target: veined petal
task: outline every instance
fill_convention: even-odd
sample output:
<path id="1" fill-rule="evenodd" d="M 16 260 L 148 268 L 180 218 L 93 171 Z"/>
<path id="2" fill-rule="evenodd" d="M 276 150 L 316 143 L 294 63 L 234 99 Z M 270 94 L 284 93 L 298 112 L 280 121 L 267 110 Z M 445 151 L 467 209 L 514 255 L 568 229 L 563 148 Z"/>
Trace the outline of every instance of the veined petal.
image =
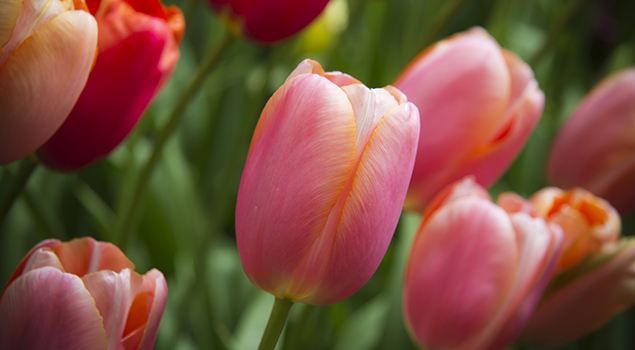
<path id="1" fill-rule="evenodd" d="M 328 218 L 351 172 L 355 159 L 355 126 L 353 112 L 346 94 L 338 87 L 327 79 L 316 74 L 305 74 L 288 81 L 274 94 L 265 107 L 253 136 L 247 162 L 243 172 L 237 201 L 236 216 L 236 231 L 238 247 L 245 271 L 255 285 L 279 297 L 284 297 L 284 290 L 296 267 L 325 227 Z"/>
<path id="2" fill-rule="evenodd" d="M 35 33 L 24 41 L 0 69 L 0 108 L 3 112 L 3 116 L 0 120 L 0 164 L 7 164 L 26 156 L 44 143 L 57 129 L 68 115 L 84 86 L 96 52 L 97 34 L 97 26 L 93 16 L 83 11 L 69 11 L 59 15 L 47 22 Z"/>
<path id="3" fill-rule="evenodd" d="M 61 244 L 60 240 L 53 239 L 49 239 L 41 242 L 31 249 L 22 260 L 18 266 L 10 277 L 6 284 L 0 297 L 1 299 L 8 286 L 24 272 L 24 269 L 32 254 L 39 250 L 43 248 L 48 248 L 52 249 Z"/>
<path id="4" fill-rule="evenodd" d="M 630 306 L 635 302 L 635 240 L 631 239 L 620 246 L 620 251 L 610 260 L 593 271 L 580 277 L 562 288 L 549 294 L 541 304 L 525 329 L 522 337 L 536 344 L 555 345 L 567 343 L 598 328 L 616 315 Z"/>
<path id="5" fill-rule="evenodd" d="M 149 313 L 143 333 L 143 337 L 139 346 L 140 347 L 132 347 L 133 350 L 152 350 L 155 341 L 159 326 L 165 307 L 167 299 L 167 285 L 164 277 L 162 273 L 156 269 L 152 269 L 143 276 L 143 284 L 139 293 L 152 293 L 152 298 L 147 300 L 152 303 L 148 305 Z"/>
<path id="6" fill-rule="evenodd" d="M 34 350 L 39 349 L 64 350 L 68 349 L 87 350 L 93 350 L 106 349 L 106 339 L 100 315 L 91 296 L 80 279 L 76 276 L 61 271 L 52 267 L 45 267 L 28 272 L 21 276 L 9 285 L 0 302 L 0 344 L 6 349 Z"/>
<path id="7" fill-rule="evenodd" d="M 18 19 L 19 13 L 20 8 L 24 0 L 9 0 L 0 2 L 0 66 L 1 68 L 4 56 L 4 51 L 3 47 L 8 43 L 12 36 Z"/>
<path id="8" fill-rule="evenodd" d="M 104 242 L 98 242 L 90 237 L 85 237 L 60 244 L 53 249 L 64 267 L 65 271 L 80 276 L 82 276 L 102 270 L 110 270 L 115 272 L 119 272 L 126 268 L 134 270 L 134 264 L 123 254 L 119 248 L 110 243 Z"/>
<path id="9" fill-rule="evenodd" d="M 320 305 L 338 302 L 348 297 L 364 285 L 375 271 L 383 257 L 394 232 L 404 200 L 416 153 L 416 145 L 418 141 L 419 118 L 416 106 L 407 103 L 391 109 L 380 122 L 362 154 L 335 233 L 328 265 L 323 278 L 314 293 L 301 301 Z"/>
<path id="10" fill-rule="evenodd" d="M 475 197 L 454 199 L 449 205 L 440 207 L 420 228 L 412 247 L 404 281 L 404 313 L 412 332 L 423 346 L 434 348 L 468 349 L 473 335 L 482 332 L 505 304 L 506 298 L 514 286 L 520 253 L 511 220 L 503 210 L 488 200 Z"/>
<path id="11" fill-rule="evenodd" d="M 23 271 L 23 274 L 36 269 L 41 268 L 46 266 L 55 268 L 63 272 L 65 272 L 60 261 L 51 249 L 47 248 L 40 248 L 31 255 L 27 261 Z"/>
<path id="12" fill-rule="evenodd" d="M 134 299 L 142 284 L 143 278 L 136 273 L 128 269 L 124 269 L 119 273 L 107 270 L 103 270 L 98 272 L 89 274 L 82 277 L 82 281 L 93 298 L 96 306 L 102 318 L 107 340 L 108 350 L 120 350 L 122 347 L 122 338 L 129 310 Z"/>

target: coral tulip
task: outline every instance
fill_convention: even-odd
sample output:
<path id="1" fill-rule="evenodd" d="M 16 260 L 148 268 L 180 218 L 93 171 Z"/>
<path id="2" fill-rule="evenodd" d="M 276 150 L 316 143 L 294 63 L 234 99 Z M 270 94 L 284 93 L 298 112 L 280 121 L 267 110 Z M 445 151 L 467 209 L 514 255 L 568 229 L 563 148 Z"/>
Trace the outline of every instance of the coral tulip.
<path id="1" fill-rule="evenodd" d="M 39 0 L 3 0 L 0 4 L 0 164 L 7 164 L 22 158 L 34 151 L 49 139 L 67 117 L 85 85 L 96 53 L 97 37 L 97 25 L 94 18 L 81 7 L 86 5 L 81 1 Z"/>
<path id="2" fill-rule="evenodd" d="M 426 349 L 504 349 L 519 335 L 532 313 L 550 277 L 556 262 L 561 242 L 561 230 L 555 225 L 548 225 L 542 218 L 534 218 L 524 213 L 508 213 L 491 201 L 487 192 L 470 177 L 451 185 L 438 195 L 430 204 L 413 242 L 406 268 L 404 281 L 403 306 L 405 320 L 410 333 L 417 342 Z"/>
<path id="3" fill-rule="evenodd" d="M 54 350 L 75 349 L 79 350 L 112 349 L 132 350 L 139 349 L 152 349 L 166 302 L 167 286 L 163 275 L 155 268 L 142 276 L 134 272 L 134 266 L 116 246 L 108 243 L 98 242 L 91 238 L 83 238 L 64 243 L 54 240 L 46 240 L 35 246 L 26 256 L 10 278 L 0 297 L 0 347 L 7 350 L 49 349 Z"/>
<path id="4" fill-rule="evenodd" d="M 551 151 L 548 164 L 548 178 L 552 184 L 564 188 L 576 186 L 584 188 L 607 200 L 623 214 L 635 211 L 635 115 L 635 69 L 631 68 L 616 74 L 604 80 L 586 96 L 556 138 Z"/>
<path id="5" fill-rule="evenodd" d="M 306 0 L 302 1 L 292 0 L 263 0 L 259 1 L 241 0 L 209 0 L 213 8 L 222 15 L 232 28 L 249 38 L 264 43 L 271 43 L 284 39 L 297 33 L 313 21 L 325 8 L 330 0 Z"/>
<path id="6" fill-rule="evenodd" d="M 166 82 L 174 69 L 179 57 L 178 45 L 184 29 L 184 19 L 179 9 L 173 6 L 166 8 L 157 0 L 88 0 L 88 6 L 97 19 L 99 30 L 99 55 L 84 90 L 68 118 L 56 133 L 37 153 L 42 163 L 51 168 L 64 171 L 73 171 L 97 161 L 109 154 L 129 134 L 152 99 Z"/>
<path id="7" fill-rule="evenodd" d="M 556 271 L 538 308 L 525 329 L 523 337 L 530 342 L 546 345 L 558 345 L 572 341 L 600 327 L 616 315 L 635 303 L 635 239 L 618 239 L 621 224 L 617 211 L 605 201 L 580 188 L 564 191 L 557 188 L 546 188 L 535 194 L 529 202 L 513 194 L 501 194 L 500 203 L 509 210 L 530 212 L 560 226 L 564 234 L 563 250 Z"/>
<path id="8" fill-rule="evenodd" d="M 421 130 L 418 153 L 405 207 L 412 210 L 422 211 L 435 194 L 450 183 L 472 173 L 478 183 L 488 188 L 505 171 L 520 151 L 540 118 L 544 103 L 544 94 L 538 87 L 531 68 L 512 53 L 501 49 L 493 38 L 482 28 L 477 27 L 441 41 L 425 51 L 411 63 L 393 84 L 408 96 L 409 100 L 419 107 L 421 119 Z"/>
<path id="9" fill-rule="evenodd" d="M 254 133 L 239 189 L 236 211 L 236 233 L 238 248 L 245 272 L 255 285 L 279 298 L 319 305 L 336 303 L 350 296 L 365 284 L 377 268 L 389 244 L 400 214 L 414 162 L 419 128 L 419 118 L 416 106 L 406 101 L 406 97 L 395 88 L 369 89 L 350 76 L 338 72 L 325 73 L 317 62 L 305 59 L 291 74 L 266 105 Z"/>

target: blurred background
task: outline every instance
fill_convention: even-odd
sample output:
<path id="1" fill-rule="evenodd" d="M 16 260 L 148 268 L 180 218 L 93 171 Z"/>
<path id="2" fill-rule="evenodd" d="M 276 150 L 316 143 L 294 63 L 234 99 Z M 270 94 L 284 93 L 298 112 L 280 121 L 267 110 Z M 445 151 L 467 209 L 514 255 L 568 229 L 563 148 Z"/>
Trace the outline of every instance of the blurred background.
<path id="1" fill-rule="evenodd" d="M 170 296 L 154 349 L 256 349 L 273 303 L 273 297 L 252 285 L 244 274 L 236 248 L 234 225 L 235 199 L 251 136 L 265 102 L 304 57 L 319 61 L 326 71 L 340 70 L 355 77 L 371 88 L 391 84 L 403 68 L 424 48 L 438 40 L 474 26 L 483 26 L 505 48 L 514 52 L 531 65 L 547 100 L 543 117 L 521 155 L 490 192 L 494 197 L 501 191 L 513 190 L 526 197 L 545 185 L 545 160 L 555 133 L 587 91 L 605 75 L 635 64 L 635 0 L 332 0 L 323 14 L 309 27 L 289 40 L 267 47 L 241 39 L 233 43 L 189 105 L 176 134 L 168 142 L 151 179 L 127 246 L 122 248 L 141 274 L 155 266 L 166 275 Z M 183 9 L 186 20 L 185 36 L 181 44 L 181 58 L 171 80 L 149 108 L 133 134 L 107 160 L 76 173 L 58 173 L 39 167 L 0 228 L 0 282 L 3 286 L 21 259 L 35 243 L 47 238 L 69 239 L 86 235 L 111 242 L 126 209 L 140 168 L 150 153 L 157 132 L 196 71 L 200 61 L 214 46 L 224 30 L 222 22 L 204 0 L 167 0 Z M 356 295 L 338 304 L 320 307 L 297 304 L 293 309 L 278 347 L 288 349 L 416 349 L 406 333 L 401 316 L 401 283 L 410 240 L 421 218 L 406 212 L 402 217 L 388 252 L 373 278 Z M 596 332 L 561 349 L 635 350 L 635 314 L 633 307 Z M 0 192 L 5 190 L 18 164 L 0 167 Z M 635 235 L 635 217 L 624 218 L 623 235 Z"/>

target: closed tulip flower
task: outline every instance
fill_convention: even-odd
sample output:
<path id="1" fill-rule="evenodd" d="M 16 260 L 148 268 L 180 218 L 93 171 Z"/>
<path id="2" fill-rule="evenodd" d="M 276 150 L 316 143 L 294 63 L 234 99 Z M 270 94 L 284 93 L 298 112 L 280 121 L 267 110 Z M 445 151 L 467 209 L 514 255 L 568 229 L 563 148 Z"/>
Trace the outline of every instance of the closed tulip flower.
<path id="1" fill-rule="evenodd" d="M 254 133 L 239 189 L 236 211 L 236 233 L 238 248 L 245 272 L 255 285 L 279 298 L 319 305 L 336 303 L 350 296 L 366 283 L 378 266 L 389 244 L 400 214 L 413 166 L 419 129 L 418 111 L 398 90 L 391 86 L 381 89 L 370 89 L 349 76 L 338 72 L 325 74 L 318 62 L 305 59 L 291 74 L 266 105 Z"/>
<path id="2" fill-rule="evenodd" d="M 548 177 L 551 183 L 559 187 L 566 188 L 577 186 L 584 188 L 608 201 L 623 214 L 629 213 L 635 210 L 635 129 L 635 69 L 631 68 L 611 76 L 603 81 L 586 96 L 559 133 L 554 141 L 548 163 Z"/>
<path id="3" fill-rule="evenodd" d="M 50 349 L 55 350 L 74 350 L 120 349 L 125 350 L 152 349 L 166 302 L 167 286 L 163 275 L 155 268 L 142 276 L 134 272 L 134 266 L 117 247 L 108 243 L 98 242 L 91 238 L 83 238 L 64 243 L 54 240 L 46 240 L 35 246 L 26 256 L 10 278 L 0 297 L 0 348 L 8 350 Z"/>
<path id="4" fill-rule="evenodd" d="M 178 45 L 184 29 L 184 19 L 179 9 L 173 6 L 165 8 L 159 0 L 89 0 L 88 6 L 97 19 L 99 30 L 99 55 L 84 90 L 68 118 L 56 133 L 37 153 L 40 161 L 50 168 L 65 171 L 77 170 L 103 158 L 122 142 L 131 131 L 148 105 L 172 74 L 179 57 Z"/>
<path id="5" fill-rule="evenodd" d="M 419 345 L 426 349 L 461 349 L 478 350 L 482 349 L 501 350 L 513 342 L 520 333 L 531 315 L 551 275 L 560 248 L 561 232 L 557 225 L 548 225 L 542 218 L 534 218 L 524 213 L 509 213 L 492 202 L 484 189 L 470 177 L 453 184 L 437 196 L 429 206 L 413 242 L 405 271 L 403 301 L 404 316 L 408 330 Z"/>
<path id="6" fill-rule="evenodd" d="M 37 149 L 56 131 L 68 115 L 84 87 L 96 54 L 97 36 L 97 25 L 94 18 L 84 10 L 85 4 L 81 1 L 41 0 L 3 0 L 0 5 L 0 165 L 7 164 L 24 157 Z"/>
<path id="7" fill-rule="evenodd" d="M 619 240 L 620 220 L 616 210 L 607 202 L 578 187 L 567 192 L 554 187 L 541 190 L 528 201 L 512 194 L 501 195 L 501 200 L 508 209 L 519 203 L 523 203 L 524 209 L 533 211 L 534 215 L 561 226 L 564 234 L 563 248 L 556 271 L 538 308 L 528 324 L 523 336 L 527 341 L 544 345 L 558 345 L 572 341 L 600 327 L 635 302 L 635 242 L 632 238 Z"/>
<path id="8" fill-rule="evenodd" d="M 487 187 L 494 183 L 505 171 L 520 151 L 540 118 L 544 103 L 544 94 L 538 87 L 531 68 L 511 52 L 501 49 L 494 39 L 482 28 L 476 27 L 441 41 L 426 50 L 403 71 L 394 85 L 408 96 L 409 100 L 419 107 L 421 119 L 421 130 L 418 153 L 405 207 L 412 210 L 422 211 L 435 194 L 450 183 L 467 175 L 474 175 L 480 185 Z"/>
<path id="9" fill-rule="evenodd" d="M 325 8 L 329 0 L 306 0 L 302 1 L 292 0 L 262 0 L 258 1 L 244 0 L 209 0 L 213 8 L 223 16 L 232 29 L 249 38 L 262 43 L 272 43 L 284 39 L 297 33 L 313 21 Z"/>

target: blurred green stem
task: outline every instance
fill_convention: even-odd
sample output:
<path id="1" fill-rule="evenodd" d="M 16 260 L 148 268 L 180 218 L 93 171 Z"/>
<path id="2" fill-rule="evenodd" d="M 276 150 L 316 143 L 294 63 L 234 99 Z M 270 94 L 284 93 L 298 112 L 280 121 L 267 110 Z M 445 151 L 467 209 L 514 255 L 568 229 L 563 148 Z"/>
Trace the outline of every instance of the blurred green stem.
<path id="1" fill-rule="evenodd" d="M 124 217 L 121 221 L 121 226 L 117 228 L 115 238 L 115 243 L 124 250 L 132 238 L 134 231 L 131 229 L 139 211 L 140 204 L 154 169 L 161 155 L 162 149 L 166 142 L 175 130 L 189 102 L 196 94 L 211 71 L 216 65 L 220 58 L 234 40 L 234 36 L 225 30 L 221 36 L 216 46 L 208 55 L 204 60 L 196 75 L 183 94 L 170 115 L 167 122 L 160 130 L 155 141 L 153 150 L 150 157 L 142 169 L 133 194 L 128 210 L 124 211 Z"/>
<path id="2" fill-rule="evenodd" d="M 266 327 L 258 350 L 274 350 L 287 318 L 290 309 L 293 303 L 290 299 L 280 299 L 276 297 L 271 314 Z"/>
<path id="3" fill-rule="evenodd" d="M 567 7 L 553 23 L 547 33 L 547 37 L 544 41 L 541 47 L 529 61 L 530 66 L 535 70 L 537 65 L 538 65 L 544 56 L 555 44 L 565 28 L 569 23 L 570 21 L 579 11 L 588 0 L 572 0 Z"/>
<path id="4" fill-rule="evenodd" d="M 419 44 L 419 48 L 423 49 L 430 45 L 435 40 L 441 31 L 463 6 L 468 3 L 468 0 L 455 0 L 452 2 L 447 4 L 440 12 L 436 17 L 436 19 L 430 26 L 427 31 L 426 35 L 422 37 L 422 39 Z"/>
<path id="5" fill-rule="evenodd" d="M 316 310 L 318 310 L 318 307 L 310 304 L 305 304 L 301 314 L 300 319 L 297 325 L 293 328 L 293 332 L 290 334 L 288 334 L 288 345 L 284 348 L 293 349 L 302 349 L 302 337 L 306 326 L 309 320 Z"/>
<path id="6" fill-rule="evenodd" d="M 37 166 L 37 163 L 29 156 L 22 159 L 19 165 L 17 173 L 13 177 L 6 192 L 0 197 L 0 225 L 2 224 L 17 197 L 19 196 L 33 172 Z"/>

